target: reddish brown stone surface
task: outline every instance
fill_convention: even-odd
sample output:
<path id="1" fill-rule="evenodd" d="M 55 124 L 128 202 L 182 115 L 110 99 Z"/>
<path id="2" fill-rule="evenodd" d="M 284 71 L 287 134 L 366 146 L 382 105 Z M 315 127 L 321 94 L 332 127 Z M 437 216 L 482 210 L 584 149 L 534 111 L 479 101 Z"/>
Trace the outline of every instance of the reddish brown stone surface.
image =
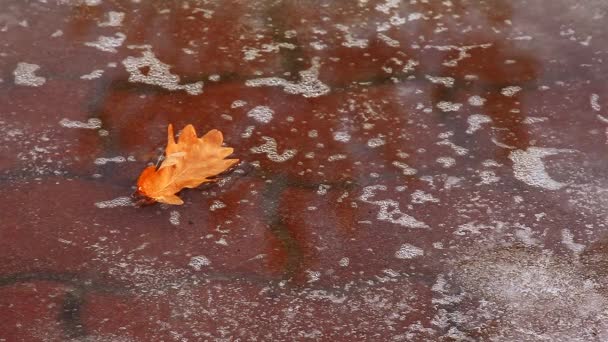
<path id="1" fill-rule="evenodd" d="M 606 4 L 602 1 L 482 1 L 450 0 L 266 1 L 4 0 L 0 12 L 0 341 L 608 341 L 607 152 L 608 122 Z M 241 163 L 217 182 L 179 193 L 185 205 L 135 207 L 130 198 L 139 172 L 162 154 L 169 122 L 178 129 L 191 122 L 200 134 L 217 127 Z"/>

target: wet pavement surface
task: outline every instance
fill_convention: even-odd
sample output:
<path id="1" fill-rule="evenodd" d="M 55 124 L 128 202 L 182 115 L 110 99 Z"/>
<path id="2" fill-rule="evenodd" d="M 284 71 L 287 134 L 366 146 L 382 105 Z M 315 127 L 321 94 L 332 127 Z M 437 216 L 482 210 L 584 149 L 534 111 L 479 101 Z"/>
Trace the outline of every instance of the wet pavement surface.
<path id="1" fill-rule="evenodd" d="M 0 0 L 0 291 L 0 341 L 608 341 L 608 165 L 607 25 L 608 4 L 604 1 L 326 0 L 236 1 Z M 169 122 L 179 130 L 191 122 L 201 134 L 216 127 L 241 163 L 217 182 L 179 193 L 185 205 L 135 207 L 129 199 L 139 173 L 162 154 Z"/>

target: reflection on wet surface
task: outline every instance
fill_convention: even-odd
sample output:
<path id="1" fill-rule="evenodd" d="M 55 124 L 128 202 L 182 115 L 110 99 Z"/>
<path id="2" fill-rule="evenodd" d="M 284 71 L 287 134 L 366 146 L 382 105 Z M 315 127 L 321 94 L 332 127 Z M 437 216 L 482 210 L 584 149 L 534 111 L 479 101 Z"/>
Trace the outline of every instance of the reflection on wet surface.
<path id="1" fill-rule="evenodd" d="M 2 183 L 0 245 L 0 341 L 188 341 L 211 340 L 450 341 L 608 341 L 607 242 L 608 179 L 605 49 L 608 45 L 605 23 L 608 6 L 602 1 L 479 1 L 451 0 L 265 1 L 5 0 L 0 11 L 0 179 Z M 201 133 L 217 127 L 242 163 L 218 182 L 180 193 L 185 205 L 134 207 L 129 197 L 143 167 L 155 163 L 164 146 L 168 122 L 180 128 L 191 122 Z"/>

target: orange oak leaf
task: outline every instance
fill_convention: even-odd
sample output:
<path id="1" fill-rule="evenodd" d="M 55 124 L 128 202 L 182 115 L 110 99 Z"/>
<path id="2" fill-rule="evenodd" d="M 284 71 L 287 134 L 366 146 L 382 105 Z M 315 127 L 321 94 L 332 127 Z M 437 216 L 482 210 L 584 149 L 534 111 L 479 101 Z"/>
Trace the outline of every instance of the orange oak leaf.
<path id="1" fill-rule="evenodd" d="M 165 158 L 159 167 L 150 166 L 143 170 L 138 179 L 136 194 L 142 196 L 151 201 L 177 205 L 184 203 L 176 194 L 184 188 L 194 188 L 204 183 L 213 181 L 213 177 L 223 172 L 238 162 L 238 159 L 224 159 L 234 152 L 232 147 L 222 147 L 223 136 L 220 131 L 213 129 L 198 139 L 195 129 L 192 125 L 187 125 L 182 131 L 176 144 L 174 137 L 173 126 L 169 123 L 168 130 L 168 141 L 165 151 Z"/>

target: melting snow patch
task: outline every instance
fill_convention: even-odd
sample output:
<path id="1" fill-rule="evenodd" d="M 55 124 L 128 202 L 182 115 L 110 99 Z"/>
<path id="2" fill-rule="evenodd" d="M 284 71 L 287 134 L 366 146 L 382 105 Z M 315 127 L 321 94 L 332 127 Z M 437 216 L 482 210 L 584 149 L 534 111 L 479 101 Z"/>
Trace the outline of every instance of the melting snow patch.
<path id="1" fill-rule="evenodd" d="M 46 83 L 46 78 L 34 75 L 35 73 L 40 67 L 39 65 L 22 62 L 18 63 L 16 68 L 13 72 L 14 77 L 14 81 L 16 85 L 24 86 L 37 87 L 42 85 Z"/>
<path id="2" fill-rule="evenodd" d="M 429 226 L 423 222 L 416 220 L 415 218 L 400 211 L 398 202 L 390 199 L 382 200 L 375 200 L 371 199 L 376 195 L 376 191 L 386 191 L 387 187 L 383 185 L 375 185 L 373 186 L 368 186 L 363 189 L 363 193 L 359 199 L 364 202 L 378 206 L 380 210 L 377 215 L 377 219 L 383 221 L 387 221 L 391 223 L 397 224 L 407 228 L 429 228 Z"/>
<path id="3" fill-rule="evenodd" d="M 567 185 L 566 183 L 563 183 L 553 180 L 548 174 L 543 163 L 542 158 L 548 156 L 555 155 L 561 152 L 574 152 L 571 150 L 550 148 L 530 147 L 526 150 L 516 150 L 511 152 L 509 157 L 513 162 L 513 169 L 515 178 L 529 185 L 550 190 L 557 190 Z"/>
<path id="4" fill-rule="evenodd" d="M 468 100 L 469 105 L 474 106 L 482 106 L 485 104 L 486 100 L 486 99 L 480 96 L 476 95 L 469 97 Z"/>
<path id="5" fill-rule="evenodd" d="M 176 226 L 180 225 L 180 213 L 177 211 L 174 210 L 170 212 L 170 216 L 169 221 L 172 225 Z"/>
<path id="6" fill-rule="evenodd" d="M 375 148 L 383 145 L 387 142 L 382 138 L 378 137 L 379 138 L 372 138 L 368 140 L 367 145 L 368 147 L 373 148 Z"/>
<path id="7" fill-rule="evenodd" d="M 58 123 L 63 127 L 70 128 L 93 129 L 97 129 L 101 128 L 102 123 L 100 119 L 94 118 L 89 119 L 86 123 L 83 122 L 70 120 L 66 118 L 64 118 Z"/>
<path id="8" fill-rule="evenodd" d="M 97 41 L 93 42 L 86 42 L 85 45 L 91 47 L 98 49 L 105 52 L 115 53 L 117 52 L 116 48 L 122 46 L 126 38 L 126 35 L 120 32 L 117 32 L 114 37 L 100 36 Z"/>
<path id="9" fill-rule="evenodd" d="M 247 116 L 253 118 L 257 121 L 261 123 L 269 123 L 272 119 L 274 114 L 273 110 L 266 106 L 256 106 L 247 113 Z"/>
<path id="10" fill-rule="evenodd" d="M 293 83 L 281 78 L 275 77 L 262 78 L 247 80 L 245 84 L 250 87 L 273 86 L 277 86 L 282 87 L 284 91 L 290 94 L 299 94 L 305 97 L 318 97 L 326 94 L 330 91 L 329 87 L 318 79 L 320 65 L 319 58 L 316 57 L 312 59 L 312 64 L 311 68 L 299 72 L 300 78 L 300 83 Z"/>
<path id="11" fill-rule="evenodd" d="M 449 112 L 458 111 L 462 107 L 462 103 L 454 103 L 447 101 L 442 101 L 436 104 L 437 109 L 438 107 L 441 111 L 445 112 Z"/>
<path id="12" fill-rule="evenodd" d="M 455 79 L 451 77 L 439 77 L 427 75 L 424 77 L 429 80 L 431 83 L 436 84 L 441 84 L 447 87 L 453 87 L 454 83 L 455 83 Z"/>
<path id="13" fill-rule="evenodd" d="M 350 32 L 348 27 L 344 25 L 340 24 L 339 23 L 336 27 L 336 28 L 344 33 L 344 36 L 345 42 L 342 43 L 343 46 L 348 47 L 366 48 L 368 45 L 368 40 L 366 39 L 362 39 L 354 38 Z"/>
<path id="14" fill-rule="evenodd" d="M 518 93 L 518 92 L 522 90 L 522 88 L 518 86 L 509 86 L 502 89 L 501 90 L 501 94 L 508 97 L 511 97 Z"/>
<path id="15" fill-rule="evenodd" d="M 127 161 L 127 159 L 121 156 L 116 156 L 118 157 L 106 158 L 95 158 L 97 159 L 93 162 L 97 165 L 104 165 L 108 163 L 109 162 L 118 163 L 122 163 Z"/>
<path id="16" fill-rule="evenodd" d="M 585 245 L 574 242 L 574 240 L 573 235 L 571 231 L 567 229 L 563 229 L 562 232 L 562 238 L 561 242 L 569 249 L 576 254 L 580 253 L 585 249 Z"/>
<path id="17" fill-rule="evenodd" d="M 195 83 L 180 85 L 180 77 L 171 73 L 169 65 L 163 63 L 150 51 L 143 51 L 143 57 L 127 57 L 122 63 L 130 75 L 128 81 L 159 86 L 170 91 L 179 90 L 184 90 L 191 95 L 197 95 L 203 93 L 203 82 L 201 81 Z M 141 68 L 150 68 L 147 74 L 142 73 Z"/>
<path id="18" fill-rule="evenodd" d="M 106 208 L 125 207 L 134 206 L 134 205 L 131 198 L 130 197 L 122 196 L 124 197 L 119 197 L 111 200 L 96 202 L 95 205 L 98 208 Z"/>
<path id="19" fill-rule="evenodd" d="M 436 162 L 440 164 L 443 168 L 449 168 L 455 165 L 456 164 L 456 160 L 454 158 L 450 157 L 438 157 L 436 160 Z"/>
<path id="20" fill-rule="evenodd" d="M 345 143 L 350 141 L 351 137 L 349 133 L 347 132 L 340 131 L 338 132 L 334 132 L 333 134 L 333 138 L 336 142 L 337 141 Z"/>
<path id="21" fill-rule="evenodd" d="M 105 70 L 97 69 L 88 74 L 83 75 L 80 77 L 81 79 L 90 80 L 95 79 L 101 77 Z"/>
<path id="22" fill-rule="evenodd" d="M 210 261 L 206 256 L 200 255 L 199 256 L 195 256 L 191 258 L 188 264 L 188 265 L 196 271 L 199 271 L 203 269 L 203 267 L 208 266 L 212 263 Z"/>
<path id="23" fill-rule="evenodd" d="M 480 129 L 482 124 L 492 122 L 492 120 L 489 116 L 481 114 L 473 114 L 468 117 L 467 121 L 469 126 L 467 130 L 466 131 L 467 134 L 472 134 L 476 131 Z"/>
<path id="24" fill-rule="evenodd" d="M 277 162 L 284 162 L 292 158 L 297 154 L 297 150 L 285 150 L 282 154 L 278 154 L 277 149 L 277 144 L 275 139 L 267 136 L 263 136 L 262 139 L 266 141 L 263 145 L 256 147 L 251 148 L 250 151 L 255 154 L 266 154 L 268 158 L 272 161 Z"/>
<path id="25" fill-rule="evenodd" d="M 599 95 L 597 94 L 591 94 L 590 99 L 590 103 L 593 110 L 599 112 L 601 109 L 601 107 L 599 103 Z"/>
<path id="26" fill-rule="evenodd" d="M 424 255 L 424 251 L 420 248 L 417 247 L 410 244 L 403 244 L 395 253 L 395 257 L 399 259 L 411 259 Z"/>
<path id="27" fill-rule="evenodd" d="M 107 20 L 98 24 L 99 27 L 114 27 L 121 26 L 125 16 L 125 13 L 121 12 L 111 11 L 107 13 Z"/>

